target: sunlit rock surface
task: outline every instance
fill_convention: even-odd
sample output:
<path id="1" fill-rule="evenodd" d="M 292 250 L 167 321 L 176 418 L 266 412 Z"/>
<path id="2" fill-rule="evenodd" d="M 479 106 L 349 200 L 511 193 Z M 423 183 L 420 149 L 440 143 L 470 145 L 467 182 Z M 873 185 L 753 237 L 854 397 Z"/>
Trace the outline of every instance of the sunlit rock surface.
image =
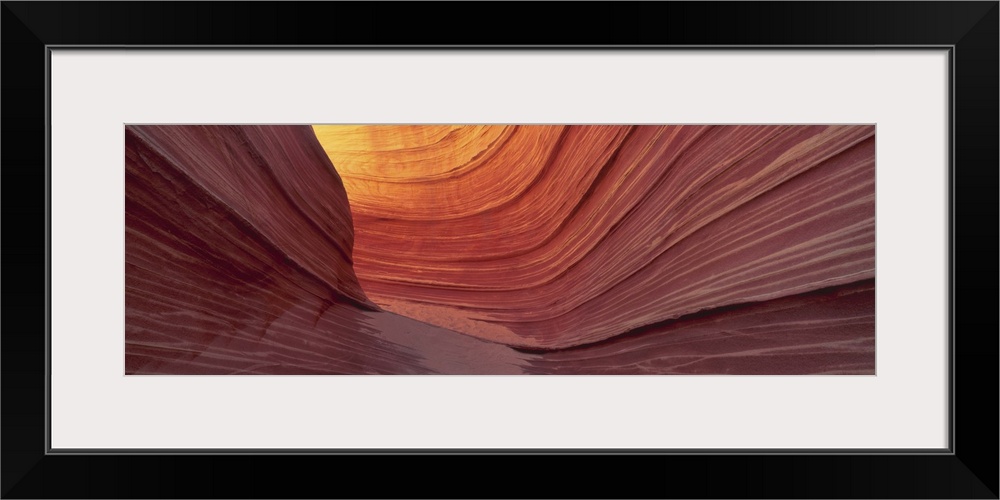
<path id="1" fill-rule="evenodd" d="M 650 374 L 685 373 L 742 374 L 874 373 L 874 126 L 629 127 L 625 126 L 167 126 L 126 126 L 126 250 L 125 373 L 397 374 L 426 373 Z"/>
<path id="2" fill-rule="evenodd" d="M 392 312 L 514 346 L 555 349 L 601 341 L 633 329 L 717 307 L 773 299 L 874 278 L 875 234 L 874 126 L 604 126 L 370 127 L 316 126 L 317 136 L 343 176 L 351 203 L 356 228 L 355 269 L 368 296 Z"/>

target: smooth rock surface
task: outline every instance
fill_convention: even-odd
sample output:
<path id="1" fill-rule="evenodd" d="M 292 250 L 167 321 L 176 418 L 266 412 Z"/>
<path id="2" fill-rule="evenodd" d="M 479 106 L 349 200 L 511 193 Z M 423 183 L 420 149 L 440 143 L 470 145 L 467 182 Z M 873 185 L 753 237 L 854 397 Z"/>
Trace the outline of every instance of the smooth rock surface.
<path id="1" fill-rule="evenodd" d="M 772 299 L 875 278 L 875 129 L 869 126 L 527 126 L 448 127 L 438 126 L 371 127 L 315 126 L 317 137 L 342 174 L 351 202 L 356 230 L 355 269 L 366 293 L 386 309 L 437 325 L 514 346 L 556 349 L 601 341 L 633 329 L 717 307 Z"/>
<path id="2" fill-rule="evenodd" d="M 873 374 L 875 367 L 874 237 L 874 126 L 201 126 L 126 126 L 125 372 L 131 374 Z"/>
<path id="3" fill-rule="evenodd" d="M 379 310 L 365 299 L 350 268 L 350 219 L 342 186 L 308 127 L 250 127 L 126 126 L 125 373 L 216 374 L 326 374 L 513 373 L 519 354 L 507 348 Z"/>

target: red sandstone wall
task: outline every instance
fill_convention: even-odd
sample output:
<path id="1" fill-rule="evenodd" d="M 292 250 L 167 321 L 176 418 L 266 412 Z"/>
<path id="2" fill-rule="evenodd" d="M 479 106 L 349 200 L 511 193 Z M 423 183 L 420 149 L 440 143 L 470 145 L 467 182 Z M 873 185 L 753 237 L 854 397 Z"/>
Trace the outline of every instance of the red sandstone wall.
<path id="1" fill-rule="evenodd" d="M 874 373 L 874 128 L 869 126 L 799 127 L 438 126 L 314 128 L 303 126 L 170 126 L 126 126 L 126 240 L 125 373 L 610 373 Z"/>
<path id="2" fill-rule="evenodd" d="M 788 296 L 874 278 L 875 211 L 874 126 L 597 126 L 375 127 L 314 127 L 321 142 L 344 176 L 356 223 L 355 269 L 367 294 L 388 309 L 427 322 L 507 344 L 537 348 L 559 348 L 595 342 L 638 328 L 706 309 Z"/>
<path id="3" fill-rule="evenodd" d="M 126 126 L 125 373 L 218 374 L 517 373 L 516 353 L 503 347 L 374 309 L 359 287 L 350 264 L 352 234 L 350 215 L 341 182 L 308 127 Z"/>

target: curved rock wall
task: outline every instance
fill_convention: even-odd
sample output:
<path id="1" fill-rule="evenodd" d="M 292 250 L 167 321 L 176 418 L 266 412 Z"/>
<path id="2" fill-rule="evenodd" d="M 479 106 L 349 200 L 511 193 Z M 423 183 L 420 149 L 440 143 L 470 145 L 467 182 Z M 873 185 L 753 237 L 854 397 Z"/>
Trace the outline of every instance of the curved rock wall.
<path id="1" fill-rule="evenodd" d="M 519 355 L 510 349 L 378 310 L 363 294 L 351 267 L 352 228 L 346 196 L 338 177 L 307 126 L 127 126 L 125 130 L 125 373 L 134 374 L 297 374 L 520 373 Z"/>
<path id="2" fill-rule="evenodd" d="M 344 178 L 356 225 L 355 269 L 366 293 L 385 308 L 426 322 L 514 346 L 557 349 L 601 341 L 628 331 L 711 308 L 773 299 L 874 278 L 875 211 L 874 126 L 538 126 L 315 126 L 316 135 Z"/>
<path id="3" fill-rule="evenodd" d="M 125 371 L 131 374 L 301 374 L 530 373 L 587 374 L 721 373 L 740 374 L 874 373 L 874 126 L 144 126 L 125 127 Z"/>

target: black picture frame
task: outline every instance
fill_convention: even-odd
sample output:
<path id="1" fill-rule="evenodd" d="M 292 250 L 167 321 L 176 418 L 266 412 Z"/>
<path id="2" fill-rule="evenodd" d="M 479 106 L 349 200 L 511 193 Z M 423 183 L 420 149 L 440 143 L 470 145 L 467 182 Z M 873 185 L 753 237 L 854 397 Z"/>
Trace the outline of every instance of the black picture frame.
<path id="1" fill-rule="evenodd" d="M 997 301 L 998 154 L 1000 2 L 709 2 L 538 4 L 243 2 L 4 2 L 2 7 L 3 127 L 3 260 L 8 272 L 3 294 L 2 347 L 2 494 L 3 498 L 378 497 L 503 497 L 920 498 L 998 498 Z M 379 453 L 358 454 L 236 453 L 52 453 L 47 438 L 48 308 L 48 55 L 54 47 L 259 47 L 403 46 L 644 48 L 887 48 L 894 49 L 944 47 L 949 51 L 952 82 L 951 255 L 951 444 L 947 452 L 910 453 L 818 452 L 756 453 L 700 452 L 663 454 L 551 452 Z"/>

